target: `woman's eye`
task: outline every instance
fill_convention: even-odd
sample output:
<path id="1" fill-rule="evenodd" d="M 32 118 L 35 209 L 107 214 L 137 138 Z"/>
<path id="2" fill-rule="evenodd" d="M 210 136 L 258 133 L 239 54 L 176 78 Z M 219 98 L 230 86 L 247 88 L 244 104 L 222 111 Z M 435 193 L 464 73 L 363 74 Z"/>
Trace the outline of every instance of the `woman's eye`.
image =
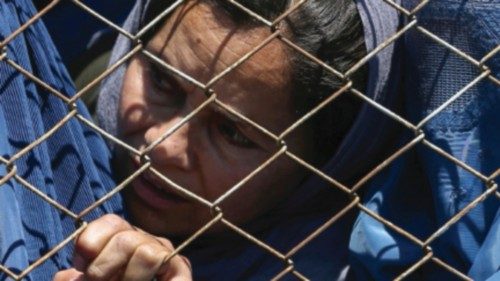
<path id="1" fill-rule="evenodd" d="M 160 66 L 155 63 L 150 62 L 148 68 L 148 72 L 149 78 L 154 88 L 154 96 L 158 96 L 162 98 L 162 100 L 168 101 L 169 103 L 172 102 L 178 105 L 182 104 L 185 100 L 186 96 L 184 90 L 176 79 L 175 79 L 165 70 Z"/>
<path id="2" fill-rule="evenodd" d="M 247 148 L 255 148 L 256 144 L 249 139 L 243 134 L 240 131 L 234 123 L 230 121 L 221 121 L 218 125 L 218 129 L 219 131 L 229 143 L 230 143 L 237 146 Z"/>
<path id="3" fill-rule="evenodd" d="M 167 75 L 164 71 L 161 71 L 160 66 L 159 66 L 154 63 L 150 63 L 149 70 L 151 80 L 154 85 L 158 90 L 165 91 L 172 91 L 174 90 L 173 86 L 167 77 L 168 73 Z"/>

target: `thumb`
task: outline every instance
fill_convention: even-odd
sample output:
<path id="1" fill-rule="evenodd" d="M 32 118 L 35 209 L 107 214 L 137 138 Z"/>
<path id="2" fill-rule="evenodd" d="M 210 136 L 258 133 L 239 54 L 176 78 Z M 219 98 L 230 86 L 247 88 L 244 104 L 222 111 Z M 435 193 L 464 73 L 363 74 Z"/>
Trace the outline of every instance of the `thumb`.
<path id="1" fill-rule="evenodd" d="M 70 269 L 69 269 L 57 272 L 53 279 L 53 281 L 83 281 L 84 274 L 81 272 L 73 268 L 72 268 Z"/>

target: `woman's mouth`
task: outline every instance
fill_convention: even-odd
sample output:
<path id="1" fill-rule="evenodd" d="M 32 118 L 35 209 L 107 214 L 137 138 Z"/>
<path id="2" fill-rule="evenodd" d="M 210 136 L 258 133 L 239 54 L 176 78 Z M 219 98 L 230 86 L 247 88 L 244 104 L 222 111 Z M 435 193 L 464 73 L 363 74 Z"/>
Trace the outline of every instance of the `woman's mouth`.
<path id="1" fill-rule="evenodd" d="M 165 187 L 168 183 L 160 184 L 158 183 L 161 179 L 152 174 L 148 171 L 145 171 L 137 177 L 132 183 L 132 188 L 135 194 L 147 205 L 155 209 L 163 210 L 164 209 L 168 209 L 174 206 L 189 203 L 190 201 L 182 196 L 177 194 L 169 187 Z"/>

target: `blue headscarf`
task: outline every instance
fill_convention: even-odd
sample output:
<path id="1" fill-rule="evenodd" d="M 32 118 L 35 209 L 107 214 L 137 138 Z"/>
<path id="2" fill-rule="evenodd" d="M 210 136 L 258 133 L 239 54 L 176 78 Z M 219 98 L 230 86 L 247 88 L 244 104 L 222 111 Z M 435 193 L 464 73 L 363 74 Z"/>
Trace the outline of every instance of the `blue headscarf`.
<path id="1" fill-rule="evenodd" d="M 18 175 L 42 192 L 72 211 L 78 213 L 104 195 L 115 185 L 111 177 L 110 154 L 101 137 L 78 121 L 74 117 L 51 136 L 14 162 Z M 10 179 L 0 187 L 0 263 L 15 273 L 19 273 L 62 241 L 75 230 L 75 222 L 30 191 L 16 180 Z M 48 131 L 68 113 L 68 107 L 64 102 L 25 77 L 4 61 L 0 61 L 0 154 L 7 160 Z M 74 95 L 74 88 L 64 66 L 42 22 L 36 21 L 6 45 L 6 57 L 68 97 Z M 2 41 L 37 13 L 30 1 L 17 0 L 15 1 L 0 1 L 0 41 Z M 54 273 L 61 269 L 70 267 L 72 252 L 71 243 L 27 275 L 26 280 L 51 280 Z M 84 218 L 89 220 L 110 212 L 121 212 L 121 202 L 119 197 L 115 196 Z M 78 113 L 89 119 L 89 115 L 82 103 L 77 102 Z M 0 163 L 0 179 L 11 169 Z M 4 280 L 8 277 L 0 271 L 0 280 Z"/>

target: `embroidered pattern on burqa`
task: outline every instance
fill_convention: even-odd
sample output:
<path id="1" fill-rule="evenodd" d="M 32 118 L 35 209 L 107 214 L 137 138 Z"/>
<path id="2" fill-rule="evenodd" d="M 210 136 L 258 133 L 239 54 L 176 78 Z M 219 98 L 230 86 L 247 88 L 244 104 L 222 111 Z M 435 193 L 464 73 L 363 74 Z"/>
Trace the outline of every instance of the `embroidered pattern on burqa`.
<path id="1" fill-rule="evenodd" d="M 477 177 L 421 144 L 381 174 L 370 185 L 366 200 L 367 205 L 385 218 L 424 241 L 460 211 L 487 190 L 487 186 Z M 483 79 L 438 114 L 422 128 L 427 139 L 451 155 L 485 175 L 492 175 L 500 166 L 500 119 L 497 114 L 500 103 L 500 88 L 488 79 Z M 405 109 L 410 121 L 417 124 L 482 73 L 478 67 L 413 28 L 405 34 L 404 81 Z M 500 276 L 500 212 L 498 199 L 494 194 L 479 204 L 430 244 L 434 255 L 476 280 L 498 280 Z M 500 0 L 440 0 L 430 2 L 417 13 L 418 24 L 460 50 L 479 60 L 497 47 L 500 41 Z M 420 247 L 385 227 L 366 214 L 360 214 L 351 237 L 352 261 L 360 279 L 388 280 L 406 270 L 426 254 Z M 410 275 L 409 280 L 453 280 L 457 278 L 428 261 L 419 271 Z M 484 63 L 498 80 L 500 72 L 500 58 L 498 54 Z M 402 2 L 408 10 L 417 6 L 421 1 L 407 0 Z"/>

